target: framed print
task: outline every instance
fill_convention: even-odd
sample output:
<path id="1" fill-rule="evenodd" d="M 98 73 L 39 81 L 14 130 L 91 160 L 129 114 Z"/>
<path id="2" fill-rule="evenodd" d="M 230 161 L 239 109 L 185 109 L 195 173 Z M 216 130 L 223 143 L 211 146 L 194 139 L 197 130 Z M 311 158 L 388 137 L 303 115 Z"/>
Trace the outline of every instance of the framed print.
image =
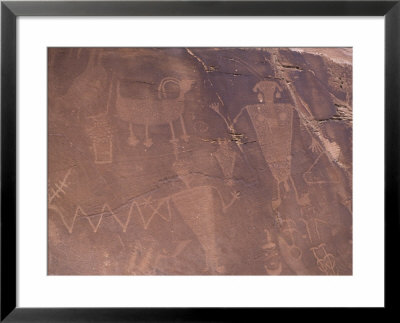
<path id="1" fill-rule="evenodd" d="M 393 261 L 398 230 L 398 196 L 399 14 L 399 1 L 214 1 L 34 2 L 6 1 L 2 3 L 2 82 L 1 135 L 2 139 L 1 254 L 1 319 L 7 322 L 31 321 L 234 321 L 275 308 L 372 308 L 391 309 L 395 304 L 388 291 L 397 284 Z"/>

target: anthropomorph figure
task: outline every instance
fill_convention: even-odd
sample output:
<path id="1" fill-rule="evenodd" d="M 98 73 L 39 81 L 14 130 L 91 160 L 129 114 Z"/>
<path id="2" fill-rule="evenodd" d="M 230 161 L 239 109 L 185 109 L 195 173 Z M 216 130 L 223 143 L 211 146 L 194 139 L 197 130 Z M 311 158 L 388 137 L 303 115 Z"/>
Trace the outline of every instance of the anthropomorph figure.
<path id="1" fill-rule="evenodd" d="M 205 271 L 215 274 L 224 273 L 224 268 L 218 262 L 219 254 L 216 238 L 216 223 L 219 214 L 224 214 L 231 205 L 240 197 L 238 192 L 232 193 L 232 198 L 230 202 L 226 204 L 220 192 L 216 187 L 207 185 L 197 186 L 191 186 L 193 176 L 190 171 L 188 162 L 178 161 L 174 164 L 175 171 L 187 188 L 171 196 L 171 200 L 182 217 L 184 221 L 190 228 L 196 236 L 205 253 L 206 266 Z"/>
<path id="2" fill-rule="evenodd" d="M 246 106 L 247 110 L 256 132 L 258 141 L 265 159 L 276 182 L 276 194 L 273 201 L 273 208 L 277 208 L 281 204 L 280 189 L 280 184 L 283 184 L 286 191 L 289 191 L 289 182 L 291 179 L 291 154 L 292 132 L 293 106 L 289 104 L 274 104 L 274 94 L 277 89 L 281 90 L 280 86 L 275 82 L 271 81 L 261 81 L 252 89 L 258 96 L 259 104 Z"/>
<path id="3" fill-rule="evenodd" d="M 284 103 L 275 103 L 274 98 L 276 91 L 282 91 L 282 89 L 276 81 L 264 80 L 257 83 L 253 89 L 257 94 L 259 104 L 245 106 L 254 127 L 261 150 L 275 181 L 272 207 L 275 213 L 282 202 L 281 193 L 281 183 L 287 193 L 293 186 L 297 202 L 301 205 L 307 202 L 305 198 L 299 197 L 295 184 L 291 175 L 291 148 L 292 144 L 293 112 L 294 108 L 292 104 Z"/>

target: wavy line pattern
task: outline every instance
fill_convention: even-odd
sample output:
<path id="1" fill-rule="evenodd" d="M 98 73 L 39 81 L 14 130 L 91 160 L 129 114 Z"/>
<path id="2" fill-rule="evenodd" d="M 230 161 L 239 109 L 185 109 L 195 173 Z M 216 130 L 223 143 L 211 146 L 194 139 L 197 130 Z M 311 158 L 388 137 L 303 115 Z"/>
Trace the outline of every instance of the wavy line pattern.
<path id="1" fill-rule="evenodd" d="M 145 217 L 142 209 L 144 204 L 140 204 L 135 201 L 132 202 L 125 222 L 115 213 L 107 203 L 104 204 L 101 213 L 97 215 L 89 215 L 78 205 L 76 209 L 71 224 L 68 223 L 62 211 L 56 206 L 52 204 L 49 205 L 49 209 L 55 211 L 60 217 L 64 225 L 70 234 L 72 234 L 74 227 L 78 220 L 83 219 L 87 220 L 94 233 L 97 232 L 105 216 L 110 215 L 121 228 L 123 232 L 126 232 L 128 226 L 134 214 L 137 214 L 140 218 L 145 229 L 147 229 L 155 215 L 159 215 L 164 221 L 171 222 L 171 212 L 169 198 L 166 198 L 159 201 L 157 206 L 155 208 L 152 204 L 146 203 L 146 207 L 150 207 L 153 211 L 149 217 Z M 164 204 L 167 208 L 167 215 L 159 212 L 160 209 Z"/>
<path id="2" fill-rule="evenodd" d="M 170 222 L 172 217 L 171 212 L 170 201 L 174 201 L 176 197 L 182 196 L 190 197 L 194 191 L 207 189 L 208 190 L 215 190 L 221 203 L 222 211 L 224 214 L 228 208 L 232 206 L 235 201 L 239 198 L 240 192 L 231 192 L 232 197 L 229 203 L 225 203 L 220 191 L 216 187 L 210 186 L 198 186 L 185 190 L 181 191 L 164 198 L 156 200 L 152 200 L 151 197 L 143 198 L 143 202 L 140 203 L 136 200 L 131 203 L 128 214 L 125 222 L 115 213 L 107 203 L 103 205 L 101 214 L 88 215 L 81 206 L 77 206 L 71 224 L 68 223 L 62 211 L 54 204 L 49 204 L 49 210 L 55 211 L 60 217 L 64 225 L 70 234 L 72 233 L 76 222 L 80 219 L 86 219 L 95 234 L 97 232 L 105 216 L 110 215 L 121 228 L 125 233 L 133 215 L 137 214 L 143 224 L 144 229 L 147 229 L 155 215 L 159 215 L 165 222 Z M 162 212 L 159 210 L 164 206 L 166 207 L 166 211 Z M 149 213 L 148 209 L 151 209 Z"/>

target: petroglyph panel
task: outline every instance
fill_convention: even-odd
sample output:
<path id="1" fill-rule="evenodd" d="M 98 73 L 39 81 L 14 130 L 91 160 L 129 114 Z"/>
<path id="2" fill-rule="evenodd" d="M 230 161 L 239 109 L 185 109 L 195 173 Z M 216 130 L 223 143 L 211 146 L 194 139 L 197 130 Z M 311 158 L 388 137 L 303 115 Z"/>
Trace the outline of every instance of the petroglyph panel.
<path id="1" fill-rule="evenodd" d="M 352 49 L 346 48 L 48 48 L 48 275 L 352 275 Z"/>

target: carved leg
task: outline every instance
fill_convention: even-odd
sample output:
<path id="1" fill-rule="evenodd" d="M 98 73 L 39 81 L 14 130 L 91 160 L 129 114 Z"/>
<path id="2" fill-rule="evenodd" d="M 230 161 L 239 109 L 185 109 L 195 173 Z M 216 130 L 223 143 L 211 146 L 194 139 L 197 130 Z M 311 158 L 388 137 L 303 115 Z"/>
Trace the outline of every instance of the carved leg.
<path id="1" fill-rule="evenodd" d="M 272 201 L 272 207 L 275 212 L 279 207 L 281 203 L 280 190 L 280 182 L 276 180 L 274 180 L 275 186 L 274 184 L 275 190 L 275 194 L 273 194 Z"/>
<path id="2" fill-rule="evenodd" d="M 144 142 L 144 145 L 148 148 L 150 148 L 153 144 L 153 142 L 151 138 L 149 138 L 148 131 L 148 124 L 146 124 L 145 127 L 145 138 L 146 138 Z"/>
<path id="3" fill-rule="evenodd" d="M 171 138 L 170 142 L 177 142 L 177 139 L 176 138 L 174 129 L 172 121 L 170 122 L 169 122 L 171 133 Z"/>
<path id="4" fill-rule="evenodd" d="M 180 137 L 186 142 L 190 141 L 189 140 L 189 136 L 187 134 L 184 122 L 183 117 L 184 116 L 180 115 L 180 121 L 183 133 L 184 134 Z"/>
<path id="5" fill-rule="evenodd" d="M 135 135 L 134 136 L 132 125 L 133 124 L 129 123 L 129 127 L 130 135 L 128 139 L 128 144 L 131 146 L 136 146 L 139 142 L 139 141 Z"/>
<path id="6" fill-rule="evenodd" d="M 170 141 L 173 145 L 175 158 L 177 161 L 178 157 L 178 148 L 177 143 L 178 145 L 178 139 L 176 139 L 174 128 L 172 122 L 173 121 L 169 122 L 171 133 L 171 139 Z"/>
<path id="7" fill-rule="evenodd" d="M 305 193 L 300 196 L 295 185 L 295 183 L 292 177 L 291 175 L 289 178 L 295 193 L 296 200 L 298 205 L 303 206 L 310 206 L 311 204 L 311 202 L 309 198 L 309 193 L 307 192 Z"/>

